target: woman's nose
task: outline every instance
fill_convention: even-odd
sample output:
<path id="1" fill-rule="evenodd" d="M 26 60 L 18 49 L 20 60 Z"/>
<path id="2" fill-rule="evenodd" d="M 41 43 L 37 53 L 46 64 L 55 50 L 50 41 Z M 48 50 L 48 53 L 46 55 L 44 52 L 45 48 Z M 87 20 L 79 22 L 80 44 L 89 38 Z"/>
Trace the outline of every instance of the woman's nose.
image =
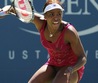
<path id="1" fill-rule="evenodd" d="M 56 18 L 55 16 L 54 20 L 58 20 L 57 16 Z"/>

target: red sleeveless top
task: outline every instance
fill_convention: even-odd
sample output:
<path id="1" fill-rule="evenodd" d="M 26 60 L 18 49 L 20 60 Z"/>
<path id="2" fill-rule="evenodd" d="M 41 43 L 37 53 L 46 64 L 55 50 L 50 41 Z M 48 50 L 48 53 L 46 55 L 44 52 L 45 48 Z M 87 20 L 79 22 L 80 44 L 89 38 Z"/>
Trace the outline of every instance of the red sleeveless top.
<path id="1" fill-rule="evenodd" d="M 42 45 L 46 48 L 48 52 L 50 57 L 49 58 L 47 62 L 47 64 L 57 66 L 69 66 L 73 65 L 77 62 L 78 58 L 77 57 L 74 53 L 70 45 L 70 44 L 64 42 L 64 36 L 66 33 L 66 29 L 68 29 L 68 26 L 73 26 L 69 24 L 68 23 L 65 27 L 64 25 L 64 28 L 61 33 L 57 40 L 53 43 L 50 42 L 45 39 L 44 32 L 45 28 L 47 24 L 46 22 L 45 22 L 42 27 L 40 31 L 40 37 Z"/>
<path id="2" fill-rule="evenodd" d="M 57 40 L 53 43 L 50 42 L 45 39 L 44 32 L 45 28 L 47 24 L 46 22 L 45 22 L 42 27 L 40 31 L 40 37 L 42 45 L 46 48 L 48 52 L 50 57 L 49 58 L 46 64 L 58 67 L 67 66 L 74 66 L 78 59 L 78 58 L 73 51 L 70 45 L 70 44 L 64 42 L 64 35 L 66 34 L 66 30 L 67 30 L 69 26 L 73 26 L 70 24 L 66 24 L 68 25 L 64 26 L 64 28 L 61 33 Z M 84 69 L 85 67 L 84 66 L 82 67 L 77 71 L 79 75 L 79 81 L 81 79 L 84 73 Z"/>

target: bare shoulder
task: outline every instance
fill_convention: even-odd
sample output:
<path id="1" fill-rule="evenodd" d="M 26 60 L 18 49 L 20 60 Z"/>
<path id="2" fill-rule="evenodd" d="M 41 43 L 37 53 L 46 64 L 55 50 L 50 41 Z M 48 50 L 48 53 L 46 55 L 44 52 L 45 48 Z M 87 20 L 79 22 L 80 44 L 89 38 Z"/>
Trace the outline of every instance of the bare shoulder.
<path id="1" fill-rule="evenodd" d="M 68 27 L 66 31 L 66 34 L 71 35 L 75 34 L 78 35 L 77 31 L 73 25 L 66 21 L 62 21 L 63 24 L 67 26 L 68 24 Z"/>
<path id="2" fill-rule="evenodd" d="M 73 35 L 78 36 L 78 33 L 76 29 L 73 25 L 69 25 L 67 29 L 67 33 L 70 35 L 72 35 L 75 36 Z"/>
<path id="3" fill-rule="evenodd" d="M 65 36 L 65 40 L 66 40 L 70 42 L 74 42 L 78 40 L 79 38 L 79 37 L 78 33 L 76 29 L 73 25 L 69 25 L 66 31 Z"/>
<path id="4" fill-rule="evenodd" d="M 41 28 L 45 21 L 46 20 L 42 19 L 44 20 L 40 19 L 40 17 L 35 16 L 33 22 L 32 22 L 36 27 L 39 32 Z"/>

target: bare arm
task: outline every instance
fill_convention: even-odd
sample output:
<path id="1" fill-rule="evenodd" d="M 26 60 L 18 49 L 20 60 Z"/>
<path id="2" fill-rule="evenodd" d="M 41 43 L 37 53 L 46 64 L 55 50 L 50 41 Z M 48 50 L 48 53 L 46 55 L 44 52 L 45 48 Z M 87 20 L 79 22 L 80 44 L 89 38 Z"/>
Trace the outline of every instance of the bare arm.
<path id="1" fill-rule="evenodd" d="M 67 36 L 67 40 L 71 45 L 72 49 L 78 58 L 78 60 L 76 64 L 71 68 L 73 68 L 73 72 L 78 70 L 79 69 L 84 65 L 86 64 L 86 57 L 83 46 L 80 39 L 78 34 L 74 27 L 73 26 L 69 26 L 69 31 L 68 29 L 67 34 L 66 38 Z"/>
<path id="2" fill-rule="evenodd" d="M 38 30 L 39 31 L 44 22 L 44 16 L 38 13 L 34 13 L 34 20 L 32 20 L 32 23 L 35 24 L 35 25 Z"/>

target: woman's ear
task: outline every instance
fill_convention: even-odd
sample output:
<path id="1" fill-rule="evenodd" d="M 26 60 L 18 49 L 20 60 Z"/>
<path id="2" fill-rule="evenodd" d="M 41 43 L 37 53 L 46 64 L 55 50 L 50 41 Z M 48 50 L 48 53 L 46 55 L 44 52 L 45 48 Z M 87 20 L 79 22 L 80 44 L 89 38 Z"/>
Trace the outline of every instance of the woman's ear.
<path id="1" fill-rule="evenodd" d="M 46 14 L 44 14 L 44 18 L 46 21 L 47 17 Z"/>

